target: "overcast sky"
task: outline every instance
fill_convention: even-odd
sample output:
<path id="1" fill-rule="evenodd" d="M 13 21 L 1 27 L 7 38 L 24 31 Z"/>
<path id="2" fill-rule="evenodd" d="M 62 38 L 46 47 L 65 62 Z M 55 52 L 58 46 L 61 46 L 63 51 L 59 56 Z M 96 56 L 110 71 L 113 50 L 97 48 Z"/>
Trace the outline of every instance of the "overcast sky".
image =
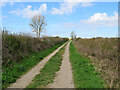
<path id="1" fill-rule="evenodd" d="M 26 33 L 30 33 L 34 35 L 29 24 L 32 17 L 36 14 L 41 14 L 45 16 L 48 24 L 46 28 L 47 29 L 46 32 L 43 32 L 42 35 L 55 36 L 66 37 L 70 37 L 71 30 L 72 31 L 74 31 L 77 35 L 77 37 L 89 38 L 94 37 L 116 37 L 118 33 L 118 3 L 116 2 L 85 2 L 87 3 L 79 2 L 67 2 L 69 0 L 66 0 L 66 2 L 8 2 L 2 4 L 4 5 L 1 5 L 2 9 L 2 25 L 6 27 L 9 31 L 14 33 L 14 32 L 18 33 L 21 32 Z"/>

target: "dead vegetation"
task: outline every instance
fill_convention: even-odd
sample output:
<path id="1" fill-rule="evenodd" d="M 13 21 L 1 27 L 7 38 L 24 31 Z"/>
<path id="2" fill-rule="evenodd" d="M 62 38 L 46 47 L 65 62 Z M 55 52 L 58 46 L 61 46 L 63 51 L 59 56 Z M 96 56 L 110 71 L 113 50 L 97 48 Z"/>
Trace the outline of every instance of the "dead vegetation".
<path id="1" fill-rule="evenodd" d="M 82 39 L 80 38 L 75 40 L 74 39 L 73 43 L 77 49 L 79 53 L 80 52 L 83 55 L 91 58 L 92 62 L 92 65 L 93 63 L 96 67 L 96 70 L 100 71 L 102 76 L 105 81 L 105 86 L 111 88 L 115 88 L 119 87 L 119 83 L 118 68 L 118 39 L 116 38 L 98 38 L 86 39 Z"/>

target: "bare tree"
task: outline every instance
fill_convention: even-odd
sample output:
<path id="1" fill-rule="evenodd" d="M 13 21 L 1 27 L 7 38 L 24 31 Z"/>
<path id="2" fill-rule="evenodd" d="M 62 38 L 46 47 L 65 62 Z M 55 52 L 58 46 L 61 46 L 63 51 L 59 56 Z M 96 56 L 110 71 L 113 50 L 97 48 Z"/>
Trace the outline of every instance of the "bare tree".
<path id="1" fill-rule="evenodd" d="M 72 40 L 75 39 L 76 39 L 76 34 L 72 31 L 70 35 Z"/>
<path id="2" fill-rule="evenodd" d="M 73 36 L 74 32 L 70 32 L 72 33 L 70 35 L 72 40 L 73 40 Z"/>
<path id="3" fill-rule="evenodd" d="M 35 31 L 37 35 L 39 38 L 41 33 L 41 32 L 46 29 L 45 28 L 45 27 L 47 24 L 45 20 L 45 17 L 41 15 L 38 14 L 38 15 L 33 16 L 31 20 L 31 23 L 29 24 L 32 28 L 34 33 Z"/>

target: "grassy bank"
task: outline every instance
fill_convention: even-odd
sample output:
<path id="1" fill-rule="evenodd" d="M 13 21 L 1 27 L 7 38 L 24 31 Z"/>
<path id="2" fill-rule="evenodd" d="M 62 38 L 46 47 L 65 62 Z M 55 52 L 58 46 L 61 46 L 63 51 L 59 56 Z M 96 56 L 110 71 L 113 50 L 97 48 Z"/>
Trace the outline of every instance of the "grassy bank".
<path id="1" fill-rule="evenodd" d="M 22 61 L 24 58 L 25 57 L 32 53 L 36 53 L 42 51 L 43 51 L 50 48 L 63 42 L 65 42 L 69 39 L 65 38 L 55 37 L 50 37 L 38 38 L 33 37 L 23 34 L 11 34 L 6 31 L 3 31 L 2 34 L 2 65 L 7 67 L 12 62 L 22 62 Z"/>
<path id="2" fill-rule="evenodd" d="M 51 53 L 56 49 L 64 43 L 60 43 L 62 44 L 59 44 L 51 48 L 50 48 L 38 53 L 33 53 L 23 59 L 22 62 L 16 63 L 17 62 L 10 63 L 10 65 L 6 67 L 4 66 L 2 66 L 3 71 L 2 74 L 2 87 L 5 88 L 9 86 L 10 84 L 15 82 L 21 75 L 25 73 L 35 65 L 39 62 L 45 57 Z"/>
<path id="3" fill-rule="evenodd" d="M 72 65 L 73 73 L 74 83 L 76 88 L 104 88 L 103 81 L 101 77 L 99 77 L 99 72 L 95 71 L 95 70 L 94 66 L 90 64 L 90 59 L 88 58 L 82 57 L 76 50 L 73 44 L 71 42 L 70 47 L 70 60 Z"/>
<path id="4" fill-rule="evenodd" d="M 60 51 L 55 54 L 46 64 L 42 69 L 40 72 L 40 74 L 36 75 L 32 82 L 26 87 L 29 88 L 42 88 L 46 87 L 49 83 L 52 83 L 55 76 L 56 76 L 56 72 L 59 71 L 61 63 L 62 63 L 62 56 L 64 52 L 64 46 L 61 50 L 60 48 Z"/>
<path id="5" fill-rule="evenodd" d="M 90 57 L 92 61 L 92 65 L 93 63 L 94 65 L 99 72 L 101 72 L 102 77 L 106 82 L 105 86 L 111 88 L 115 88 L 119 87 L 119 83 L 120 79 L 119 81 L 118 70 L 118 56 L 119 58 L 118 50 L 119 46 L 118 48 L 118 38 L 105 38 L 99 37 L 99 38 L 83 39 L 77 38 L 79 39 L 74 40 L 73 43 L 78 52 L 86 57 Z"/>

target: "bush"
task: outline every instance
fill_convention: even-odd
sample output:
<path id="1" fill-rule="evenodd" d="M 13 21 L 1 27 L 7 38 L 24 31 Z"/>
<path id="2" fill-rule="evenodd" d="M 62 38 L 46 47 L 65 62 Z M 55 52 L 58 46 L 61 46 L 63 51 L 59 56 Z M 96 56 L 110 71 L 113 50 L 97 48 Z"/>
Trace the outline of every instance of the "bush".
<path id="1" fill-rule="evenodd" d="M 29 54 L 39 52 L 54 46 L 61 43 L 66 41 L 68 40 L 67 38 L 53 37 L 37 38 L 33 38 L 29 36 L 25 35 L 17 35 L 7 34 L 9 33 L 4 31 L 2 34 L 2 58 L 3 66 L 7 66 L 9 63 L 10 62 L 21 62 L 23 58 L 29 55 Z"/>

